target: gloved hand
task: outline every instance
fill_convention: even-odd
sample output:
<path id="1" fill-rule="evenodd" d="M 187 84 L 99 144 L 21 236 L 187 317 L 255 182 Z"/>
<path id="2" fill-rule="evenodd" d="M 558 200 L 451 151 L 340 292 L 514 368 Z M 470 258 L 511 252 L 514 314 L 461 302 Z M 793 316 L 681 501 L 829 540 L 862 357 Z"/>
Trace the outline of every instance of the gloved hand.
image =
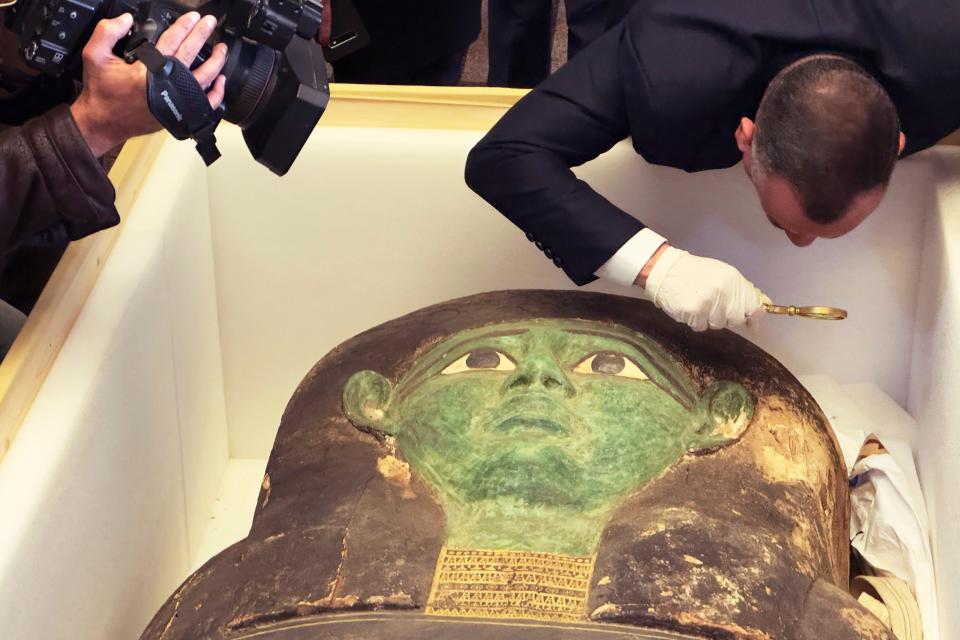
<path id="1" fill-rule="evenodd" d="M 717 329 L 756 324 L 763 311 L 762 304 L 771 302 L 769 298 L 749 281 L 734 267 L 716 259 L 700 257 L 673 247 L 667 247 L 655 262 L 646 281 L 646 291 L 655 305 L 677 321 L 686 324 L 696 331 L 702 331 L 708 328 Z"/>

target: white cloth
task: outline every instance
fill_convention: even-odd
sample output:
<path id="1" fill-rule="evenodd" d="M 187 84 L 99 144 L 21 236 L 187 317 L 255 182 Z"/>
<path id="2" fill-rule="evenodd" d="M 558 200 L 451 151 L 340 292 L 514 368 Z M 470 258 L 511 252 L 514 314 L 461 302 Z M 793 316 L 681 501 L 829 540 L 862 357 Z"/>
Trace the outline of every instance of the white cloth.
<path id="1" fill-rule="evenodd" d="M 891 575 L 905 581 L 912 589 L 920 607 L 925 637 L 931 640 L 938 637 L 938 616 L 936 586 L 931 549 L 925 523 L 925 505 L 912 494 L 904 471 L 889 452 L 865 457 L 855 464 L 851 476 L 851 544 L 880 575 Z"/>

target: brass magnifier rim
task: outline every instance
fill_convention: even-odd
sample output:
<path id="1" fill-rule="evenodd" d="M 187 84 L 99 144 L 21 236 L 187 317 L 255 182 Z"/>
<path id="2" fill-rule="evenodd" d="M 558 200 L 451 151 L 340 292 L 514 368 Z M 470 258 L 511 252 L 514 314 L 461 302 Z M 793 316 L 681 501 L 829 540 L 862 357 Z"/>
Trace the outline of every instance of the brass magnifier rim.
<path id="1" fill-rule="evenodd" d="M 766 312 L 777 315 L 797 316 L 814 319 L 827 320 L 842 320 L 846 318 L 848 314 L 845 309 L 826 306 L 808 306 L 802 307 L 791 305 L 778 305 L 765 303 L 763 306 Z"/>

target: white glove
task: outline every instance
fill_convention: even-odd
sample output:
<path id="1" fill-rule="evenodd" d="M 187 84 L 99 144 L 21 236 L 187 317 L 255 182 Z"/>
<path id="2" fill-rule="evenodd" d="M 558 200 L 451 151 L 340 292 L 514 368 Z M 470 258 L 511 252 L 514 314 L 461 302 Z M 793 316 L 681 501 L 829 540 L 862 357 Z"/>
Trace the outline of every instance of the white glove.
<path id="1" fill-rule="evenodd" d="M 749 281 L 734 267 L 716 259 L 700 257 L 669 246 L 657 259 L 646 281 L 646 291 L 655 305 L 677 321 L 684 323 L 697 331 L 741 326 L 745 324 L 755 325 L 759 320 L 764 304 L 771 300 Z"/>

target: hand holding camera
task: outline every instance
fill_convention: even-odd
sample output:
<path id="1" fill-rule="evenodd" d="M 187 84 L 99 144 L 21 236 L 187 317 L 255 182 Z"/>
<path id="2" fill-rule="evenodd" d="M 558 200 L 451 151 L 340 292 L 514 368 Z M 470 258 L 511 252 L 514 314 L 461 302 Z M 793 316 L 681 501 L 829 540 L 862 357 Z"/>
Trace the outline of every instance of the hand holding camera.
<path id="1" fill-rule="evenodd" d="M 146 98 L 146 68 L 141 62 L 129 64 L 112 52 L 118 42 L 127 36 L 134 23 L 132 16 L 126 13 L 115 18 L 99 21 L 83 51 L 83 91 L 72 106 L 71 111 L 84 138 L 95 155 L 100 156 L 129 138 L 159 130 L 160 125 L 148 109 Z M 187 66 L 191 65 L 217 26 L 216 20 L 212 16 L 200 17 L 199 13 L 190 12 L 181 16 L 161 34 L 157 42 L 157 49 L 165 55 L 173 55 Z M 227 46 L 220 42 L 214 47 L 210 56 L 193 71 L 193 75 L 207 93 L 211 107 L 218 108 L 224 97 L 225 76 L 219 75 L 226 61 Z"/>
<path id="2" fill-rule="evenodd" d="M 147 112 L 178 139 L 193 139 L 204 162 L 209 165 L 220 156 L 214 133 L 222 119 L 237 124 L 253 157 L 280 176 L 287 172 L 327 106 L 329 95 L 323 49 L 316 39 L 329 12 L 322 0 L 206 0 L 194 11 L 181 0 L 19 0 L 6 22 L 19 37 L 26 64 L 50 76 L 79 75 L 82 58 L 84 90 L 72 111 L 94 153 L 101 154 L 129 137 L 159 129 Z"/>

